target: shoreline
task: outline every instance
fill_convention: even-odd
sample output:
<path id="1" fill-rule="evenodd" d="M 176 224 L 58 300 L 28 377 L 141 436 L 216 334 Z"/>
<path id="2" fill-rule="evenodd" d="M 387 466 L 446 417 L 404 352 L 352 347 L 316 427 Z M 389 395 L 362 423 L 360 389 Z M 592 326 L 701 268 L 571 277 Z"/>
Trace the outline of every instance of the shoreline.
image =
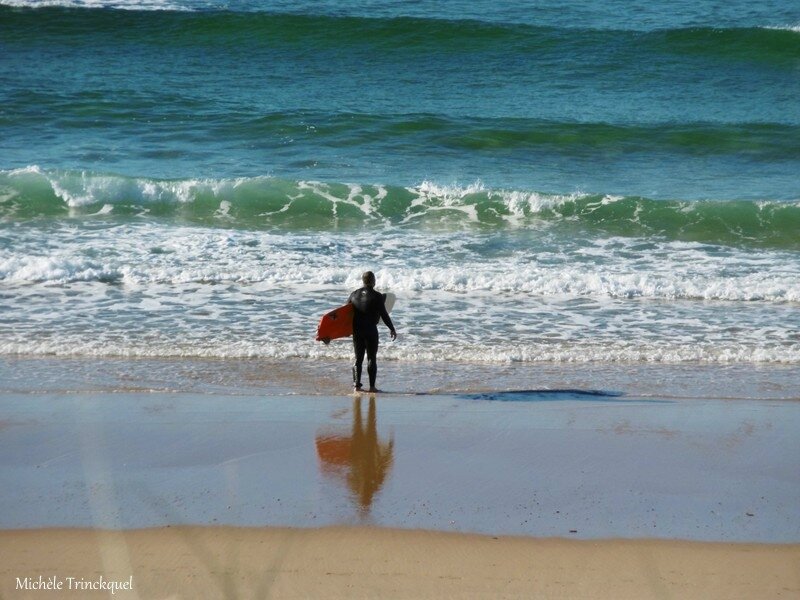
<path id="1" fill-rule="evenodd" d="M 78 597 L 76 590 L 16 591 L 17 578 L 41 578 L 66 586 L 69 578 L 89 582 L 131 582 L 133 590 L 115 592 L 117 598 L 177 597 L 182 598 L 254 597 L 267 598 L 434 598 L 449 597 L 470 598 L 577 597 L 596 598 L 790 598 L 800 592 L 800 544 L 775 545 L 692 542 L 669 540 L 594 540 L 543 539 L 360 527 L 334 527 L 313 529 L 204 527 L 178 527 L 119 531 L 76 529 L 0 531 L 0 547 L 7 558 L 0 568 L 0 593 L 5 597 L 43 598 Z"/>
<path id="2" fill-rule="evenodd" d="M 378 387 L 394 393 L 441 394 L 530 389 L 601 389 L 645 398 L 800 401 L 800 365 L 765 363 L 525 363 L 407 362 L 383 359 L 379 356 Z M 352 392 L 349 360 L 296 358 L 291 359 L 164 357 L 121 357 L 6 355 L 0 357 L 0 394 L 115 393 L 182 393 L 240 395 L 266 394 L 284 396 L 298 395 L 347 396 Z"/>

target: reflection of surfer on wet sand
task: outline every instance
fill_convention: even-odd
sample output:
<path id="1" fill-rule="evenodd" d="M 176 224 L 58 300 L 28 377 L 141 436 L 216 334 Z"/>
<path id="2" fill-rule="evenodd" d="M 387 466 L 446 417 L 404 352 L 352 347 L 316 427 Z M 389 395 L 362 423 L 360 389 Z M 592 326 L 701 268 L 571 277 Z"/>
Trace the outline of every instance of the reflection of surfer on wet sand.
<path id="1" fill-rule="evenodd" d="M 354 399 L 352 431 L 350 436 L 318 434 L 316 440 L 317 453 L 321 461 L 323 472 L 330 472 L 343 477 L 360 512 L 364 513 L 368 512 L 375 495 L 384 483 L 393 462 L 393 449 L 394 441 L 391 437 L 388 442 L 379 442 L 377 430 L 376 403 L 374 397 L 370 397 L 366 427 L 363 422 L 360 397 Z"/>

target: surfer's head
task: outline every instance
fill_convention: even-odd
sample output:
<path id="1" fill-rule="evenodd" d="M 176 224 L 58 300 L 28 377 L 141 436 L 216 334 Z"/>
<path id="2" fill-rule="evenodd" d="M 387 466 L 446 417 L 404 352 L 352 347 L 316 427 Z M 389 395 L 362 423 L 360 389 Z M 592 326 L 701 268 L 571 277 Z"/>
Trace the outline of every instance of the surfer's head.
<path id="1" fill-rule="evenodd" d="M 362 281 L 365 286 L 371 288 L 375 286 L 376 281 L 374 273 L 371 271 L 367 271 L 362 274 Z"/>

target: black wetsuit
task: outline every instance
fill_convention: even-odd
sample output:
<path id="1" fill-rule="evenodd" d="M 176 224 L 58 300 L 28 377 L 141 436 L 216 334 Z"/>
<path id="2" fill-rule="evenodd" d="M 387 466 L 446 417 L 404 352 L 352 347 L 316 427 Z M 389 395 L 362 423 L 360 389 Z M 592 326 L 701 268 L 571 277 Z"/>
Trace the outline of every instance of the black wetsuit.
<path id="1" fill-rule="evenodd" d="M 353 369 L 353 376 L 355 388 L 360 388 L 363 361 L 365 352 L 367 356 L 367 369 L 371 390 L 375 387 L 377 368 L 376 359 L 379 339 L 377 325 L 381 318 L 391 331 L 396 331 L 385 307 L 385 296 L 369 287 L 363 287 L 351 293 L 348 302 L 354 306 L 353 327 L 353 340 L 355 355 L 355 363 Z"/>

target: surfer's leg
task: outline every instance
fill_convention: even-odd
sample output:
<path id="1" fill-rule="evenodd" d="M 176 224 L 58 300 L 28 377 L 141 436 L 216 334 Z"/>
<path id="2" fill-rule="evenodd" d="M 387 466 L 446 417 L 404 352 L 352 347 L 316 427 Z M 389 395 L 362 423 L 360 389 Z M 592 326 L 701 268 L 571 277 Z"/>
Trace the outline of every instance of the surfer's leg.
<path id="1" fill-rule="evenodd" d="M 375 391 L 375 387 L 377 372 L 377 362 L 378 340 L 378 335 L 370 336 L 365 340 L 366 344 L 367 364 L 367 370 L 369 378 L 370 391 Z"/>
<path id="2" fill-rule="evenodd" d="M 358 335 L 353 335 L 353 340 L 355 357 L 355 361 L 353 367 L 353 377 L 354 387 L 359 390 L 362 386 L 361 379 L 363 362 L 366 346 L 364 338 Z"/>

